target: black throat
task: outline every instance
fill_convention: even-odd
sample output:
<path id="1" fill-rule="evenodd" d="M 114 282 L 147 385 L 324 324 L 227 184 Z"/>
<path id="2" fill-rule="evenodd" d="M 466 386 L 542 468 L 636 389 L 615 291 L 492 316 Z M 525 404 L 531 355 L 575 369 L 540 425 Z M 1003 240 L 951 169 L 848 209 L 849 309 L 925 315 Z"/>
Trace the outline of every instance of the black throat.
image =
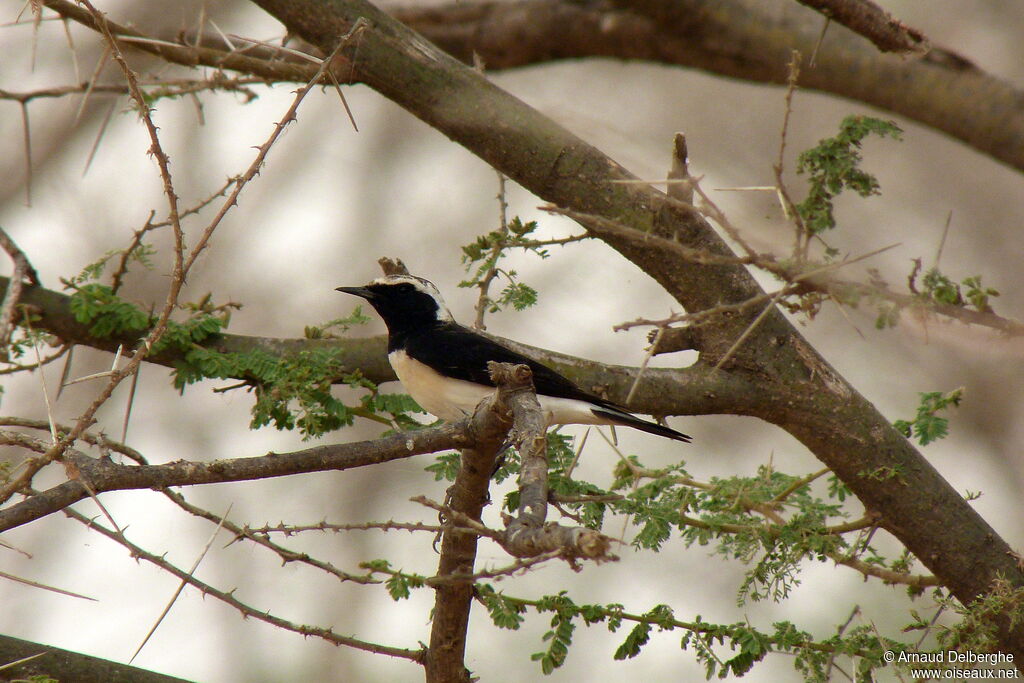
<path id="1" fill-rule="evenodd" d="M 451 324 L 449 320 L 439 320 L 441 310 L 433 297 L 423 291 L 397 291 L 393 288 L 377 288 L 372 286 L 368 288 L 378 295 L 368 300 L 381 316 L 387 326 L 389 338 L 388 352 L 405 348 L 407 340 L 412 336 Z"/>

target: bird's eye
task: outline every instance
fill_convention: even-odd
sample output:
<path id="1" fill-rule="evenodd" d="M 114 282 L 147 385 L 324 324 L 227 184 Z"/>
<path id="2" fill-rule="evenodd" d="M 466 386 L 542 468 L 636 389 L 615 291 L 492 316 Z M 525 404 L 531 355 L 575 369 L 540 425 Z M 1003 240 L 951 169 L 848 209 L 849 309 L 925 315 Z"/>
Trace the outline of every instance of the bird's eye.
<path id="1" fill-rule="evenodd" d="M 398 285 L 397 289 L 401 292 L 406 293 L 413 291 L 414 287 L 409 283 L 403 283 Z"/>

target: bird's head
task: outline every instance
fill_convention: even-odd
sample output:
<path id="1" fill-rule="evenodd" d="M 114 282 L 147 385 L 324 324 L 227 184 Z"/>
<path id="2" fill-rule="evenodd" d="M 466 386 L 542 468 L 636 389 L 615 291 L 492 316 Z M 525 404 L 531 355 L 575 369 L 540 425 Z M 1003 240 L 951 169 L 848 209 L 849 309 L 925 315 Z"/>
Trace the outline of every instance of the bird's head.
<path id="1" fill-rule="evenodd" d="M 381 316 L 390 331 L 437 324 L 439 322 L 452 322 L 453 318 L 437 288 L 429 280 L 409 275 L 388 275 L 376 279 L 362 287 L 337 287 L 338 291 L 358 296 L 367 300 Z"/>

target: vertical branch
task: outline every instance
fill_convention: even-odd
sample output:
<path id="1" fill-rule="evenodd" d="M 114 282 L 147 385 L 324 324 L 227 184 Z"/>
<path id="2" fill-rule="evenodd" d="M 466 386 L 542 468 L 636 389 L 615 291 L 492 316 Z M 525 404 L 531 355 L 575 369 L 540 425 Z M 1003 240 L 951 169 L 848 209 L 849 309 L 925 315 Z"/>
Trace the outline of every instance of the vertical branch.
<path id="1" fill-rule="evenodd" d="M 519 486 L 519 503 L 516 518 L 505 518 L 506 528 L 499 543 L 508 552 L 516 557 L 549 559 L 560 557 L 578 570 L 577 558 L 585 558 L 600 561 L 613 561 L 619 559 L 609 552 L 610 540 L 595 530 L 577 527 L 565 527 L 553 522 L 546 522 L 548 501 L 548 463 L 547 458 L 546 419 L 535 393 L 531 372 L 528 366 L 490 362 L 488 366 L 492 380 L 501 387 L 506 388 L 504 399 L 511 411 L 512 425 L 507 442 L 517 446 L 521 459 Z"/>
<path id="2" fill-rule="evenodd" d="M 667 188 L 667 194 L 671 197 L 686 204 L 693 205 L 693 180 L 690 175 L 688 165 L 688 150 L 685 135 L 681 133 L 676 133 L 673 143 L 671 166 L 667 176 L 668 181 Z"/>
<path id="3" fill-rule="evenodd" d="M 509 425 L 504 397 L 509 387 L 500 385 L 497 392 L 478 407 L 470 427 L 475 446 L 461 450 L 461 464 L 454 483 L 449 489 L 447 504 L 454 511 L 476 521 L 480 521 L 483 508 L 489 501 L 488 489 L 498 453 L 506 437 Z M 464 665 L 466 638 L 474 589 L 470 581 L 444 581 L 437 585 L 430 642 L 425 661 L 427 683 L 470 682 L 470 676 Z M 478 537 L 475 533 L 448 528 L 443 534 L 437 576 L 473 575 Z"/>
<path id="4" fill-rule="evenodd" d="M 475 309 L 474 329 L 486 330 L 484 319 L 488 306 L 491 302 L 489 295 L 489 288 L 499 273 L 497 264 L 502 255 L 502 251 L 506 246 L 505 241 L 508 235 L 506 187 L 507 177 L 498 171 L 499 189 L 497 197 L 499 204 L 499 229 L 500 237 L 496 240 L 486 261 L 488 265 L 487 272 L 477 285 L 479 293 Z"/>
<path id="5" fill-rule="evenodd" d="M 798 83 L 800 71 L 801 53 L 797 50 L 793 50 L 788 65 L 788 75 L 784 114 L 780 136 L 780 142 L 777 160 L 773 167 L 776 183 L 776 190 L 786 217 L 793 219 L 795 230 L 795 237 L 793 251 L 793 257 L 798 259 L 806 257 L 806 245 L 809 241 L 806 228 L 801 217 L 789 195 L 783 179 L 785 153 L 793 99 Z"/>
<path id="6" fill-rule="evenodd" d="M 537 528 L 543 525 L 546 519 L 548 492 L 548 469 L 546 439 L 546 422 L 535 392 L 531 371 L 527 365 L 517 365 L 509 368 L 504 364 L 489 362 L 492 380 L 509 384 L 513 424 L 509 439 L 517 448 L 521 457 L 519 484 L 520 494 L 516 520 L 508 525 L 508 537 L 514 537 L 515 527 Z"/>
<path id="7" fill-rule="evenodd" d="M 28 104 L 27 100 L 21 102 L 21 108 L 23 128 L 23 139 L 25 159 L 26 187 L 26 205 L 31 207 L 32 171 L 32 163 L 31 140 Z"/>
<path id="8" fill-rule="evenodd" d="M 4 230 L 0 227 L 0 246 L 12 259 L 14 266 L 14 271 L 10 279 L 10 284 L 0 305 L 0 359 L 9 360 L 8 348 L 16 319 L 16 306 L 20 298 L 24 280 L 28 279 L 32 284 L 38 284 L 38 276 L 25 255 L 17 245 Z"/>

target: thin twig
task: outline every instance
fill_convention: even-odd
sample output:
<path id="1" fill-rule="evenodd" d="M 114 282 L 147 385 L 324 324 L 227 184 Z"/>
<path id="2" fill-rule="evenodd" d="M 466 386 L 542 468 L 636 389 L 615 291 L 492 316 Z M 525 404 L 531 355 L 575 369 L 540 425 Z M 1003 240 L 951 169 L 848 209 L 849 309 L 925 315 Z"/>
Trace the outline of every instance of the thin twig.
<path id="1" fill-rule="evenodd" d="M 131 664 L 147 643 L 155 632 L 178 598 L 181 594 L 188 582 L 183 578 L 178 587 L 153 625 L 129 660 L 129 664 Z M 218 525 L 211 534 L 207 542 L 188 572 L 188 576 L 192 577 L 202 560 L 204 559 L 221 529 L 223 525 Z M 221 519 L 224 521 L 234 505 L 231 502 Z"/>
<path id="2" fill-rule="evenodd" d="M 10 257 L 14 265 L 14 269 L 6 292 L 0 305 L 0 360 L 9 360 L 10 343 L 15 328 L 17 313 L 17 305 L 20 301 L 25 279 L 35 286 L 39 283 L 38 275 L 26 256 L 6 231 L 0 228 L 0 246 Z M 42 364 L 41 359 L 38 365 Z"/>
<path id="3" fill-rule="evenodd" d="M 773 309 L 784 294 L 784 290 L 779 290 L 776 294 L 767 304 L 755 319 L 749 323 L 742 333 L 716 363 L 714 369 L 719 370 L 732 356 Z M 665 328 L 660 328 L 659 333 Z"/>
<path id="4" fill-rule="evenodd" d="M 579 461 L 581 455 L 591 431 L 591 427 L 589 425 L 584 432 L 575 451 L 573 459 L 566 470 L 564 475 L 566 479 L 570 479 L 573 472 Z"/>
<path id="5" fill-rule="evenodd" d="M 109 44 L 105 44 L 103 52 L 98 60 L 91 76 L 87 83 L 75 115 L 72 125 L 77 125 L 95 87 L 98 81 L 99 77 L 111 54 L 111 48 Z"/>
<path id="6" fill-rule="evenodd" d="M 495 241 L 486 260 L 490 264 L 484 276 L 477 284 L 478 296 L 475 308 L 475 317 L 473 325 L 475 329 L 486 330 L 484 317 L 491 300 L 489 296 L 489 288 L 500 272 L 497 263 L 506 244 L 505 240 L 508 234 L 506 187 L 506 176 L 498 171 L 499 190 L 497 196 L 499 207 L 499 238 Z"/>
<path id="7" fill-rule="evenodd" d="M 298 624 L 273 615 L 264 610 L 258 610 L 235 598 L 233 591 L 223 591 L 199 580 L 167 561 L 163 557 L 150 553 L 132 542 L 72 509 L 64 509 L 65 515 L 125 547 L 135 559 L 146 561 L 181 579 L 199 590 L 202 594 L 211 596 L 227 604 L 246 617 L 250 617 L 305 636 L 313 636 L 335 644 L 342 645 L 369 652 L 419 662 L 423 659 L 424 651 L 392 647 L 364 641 L 339 634 L 330 629 Z"/>
<path id="8" fill-rule="evenodd" d="M 471 574 L 463 574 L 457 573 L 445 575 L 438 575 L 422 578 L 423 584 L 432 587 L 441 585 L 462 584 L 471 584 L 488 579 L 500 579 L 521 573 L 535 566 L 560 557 L 564 554 L 564 550 L 553 550 L 528 558 L 518 558 L 511 564 L 500 568 L 480 570 Z M 366 566 L 373 573 L 377 573 L 400 577 L 408 577 L 412 576 L 399 570 L 378 567 L 367 564 Z"/>
<path id="9" fill-rule="evenodd" d="M 818 267 L 795 275 L 787 274 L 785 278 L 788 284 L 773 292 L 761 294 L 746 300 L 732 304 L 726 304 L 694 313 L 676 314 L 663 319 L 654 320 L 642 318 L 618 324 L 612 328 L 616 331 L 630 329 L 637 326 L 659 327 L 681 322 L 687 322 L 691 325 L 700 324 L 715 316 L 733 313 L 743 313 L 767 301 L 798 292 L 804 291 L 808 288 L 828 294 L 830 286 L 858 288 L 865 294 L 874 294 L 895 301 L 901 300 L 898 296 L 891 293 L 877 292 L 875 288 L 844 281 L 828 281 L 823 284 L 815 284 L 812 279 L 832 271 L 878 255 L 900 245 L 896 243 L 867 253 L 851 259 L 822 265 Z M 905 305 L 910 305 L 909 297 L 904 297 Z M 998 327 L 1007 331 L 1013 331 L 1010 327 Z M 1008 325 L 1014 322 L 1004 320 Z M 759 262 L 759 267 L 766 267 Z M 1023 329 L 1018 333 L 1024 333 Z"/>
<path id="10" fill-rule="evenodd" d="M 392 520 L 377 522 L 345 523 L 329 523 L 325 521 L 316 524 L 298 525 L 291 525 L 281 524 L 273 526 L 253 527 L 246 526 L 241 530 L 245 533 L 238 538 L 249 538 L 253 535 L 266 535 L 277 533 L 287 536 L 308 532 L 328 532 L 339 533 L 345 531 L 376 530 L 383 531 L 405 531 L 412 532 L 421 531 L 435 533 L 442 531 L 448 527 L 442 525 L 430 524 L 419 522 L 399 522 Z"/>
<path id="11" fill-rule="evenodd" d="M 43 358 L 41 362 L 25 364 L 11 363 L 9 367 L 0 369 L 0 376 L 25 371 L 31 371 L 55 361 L 66 355 L 73 346 L 70 344 L 63 344 L 57 351 L 50 355 Z M 58 394 L 55 400 L 59 400 L 59 391 Z"/>
<path id="12" fill-rule="evenodd" d="M 90 148 L 86 161 L 83 167 L 82 177 L 85 177 L 94 159 L 107 130 L 109 124 L 113 117 L 118 100 L 114 99 L 109 105 L 103 118 L 99 129 Z"/>
<path id="13" fill-rule="evenodd" d="M 934 267 L 938 269 L 943 253 L 950 227 L 953 213 L 951 209 L 947 214 L 947 216 L 940 241 L 936 254 Z"/>
<path id="14" fill-rule="evenodd" d="M 33 347 L 39 369 L 39 378 L 47 414 L 50 430 L 51 437 L 55 446 L 58 442 L 53 407 L 47 388 L 41 355 L 39 351 L 39 339 L 33 334 L 30 320 L 26 316 L 25 324 L 29 334 L 32 339 Z"/>
<path id="15" fill-rule="evenodd" d="M 0 578 L 6 579 L 32 587 L 37 588 L 72 597 L 92 601 L 97 601 L 97 599 L 67 590 L 51 586 L 10 574 L 6 572 L 0 571 Z"/>
<path id="16" fill-rule="evenodd" d="M 296 562 L 310 566 L 325 572 L 340 580 L 363 584 L 374 583 L 373 579 L 365 575 L 352 574 L 336 568 L 332 564 L 312 557 L 307 554 L 291 550 L 271 541 L 258 530 L 253 530 L 245 526 L 240 526 L 215 513 L 191 504 L 180 494 L 170 489 L 159 489 L 163 494 L 187 513 L 210 521 L 234 534 L 234 538 L 231 543 L 243 538 L 249 540 L 270 550 L 279 556 L 283 564 Z"/>
<path id="17" fill-rule="evenodd" d="M 788 496 L 811 483 L 822 476 L 831 472 L 831 468 L 824 468 L 820 470 L 797 480 L 773 498 L 772 502 L 777 503 L 783 502 Z"/>
<path id="18" fill-rule="evenodd" d="M 206 246 L 214 231 L 221 222 L 229 210 L 237 204 L 237 198 L 247 183 L 257 175 L 270 149 L 279 138 L 288 124 L 296 120 L 296 113 L 299 106 L 313 86 L 320 81 L 330 66 L 334 58 L 349 41 L 367 28 L 368 24 L 360 18 L 353 25 L 349 32 L 342 36 L 331 55 L 321 61 L 319 68 L 305 86 L 298 89 L 291 105 L 282 118 L 275 126 L 269 138 L 259 147 L 255 158 L 248 168 L 235 182 L 234 188 L 218 212 L 197 241 L 183 267 L 183 272 L 188 273 L 195 261 Z"/>
<path id="19" fill-rule="evenodd" d="M 778 195 L 785 215 L 794 222 L 796 232 L 793 250 L 793 256 L 798 259 L 801 257 L 803 240 L 806 231 L 803 221 L 788 195 L 783 179 L 785 164 L 785 156 L 790 120 L 793 109 L 793 98 L 797 88 L 800 70 L 801 53 L 797 50 L 792 50 L 788 70 L 787 87 L 784 102 L 784 112 L 780 136 L 780 140 L 777 160 L 773 167 L 776 183 L 774 188 Z"/>
<path id="20" fill-rule="evenodd" d="M 51 650 L 47 650 L 10 662 L 6 662 L 0 666 L 0 671 L 11 669 L 46 655 L 51 654 Z"/>
<path id="21" fill-rule="evenodd" d="M 23 129 L 23 139 L 26 181 L 25 186 L 25 200 L 27 206 L 31 206 L 32 186 L 33 177 L 32 154 L 30 124 L 28 106 L 28 102 L 21 102 L 21 109 Z"/>
<path id="22" fill-rule="evenodd" d="M 657 329 L 654 339 L 647 350 L 625 401 L 626 406 L 630 405 L 635 395 L 640 383 L 642 377 L 647 368 L 652 357 L 660 342 L 666 328 L 667 327 L 663 326 Z"/>

